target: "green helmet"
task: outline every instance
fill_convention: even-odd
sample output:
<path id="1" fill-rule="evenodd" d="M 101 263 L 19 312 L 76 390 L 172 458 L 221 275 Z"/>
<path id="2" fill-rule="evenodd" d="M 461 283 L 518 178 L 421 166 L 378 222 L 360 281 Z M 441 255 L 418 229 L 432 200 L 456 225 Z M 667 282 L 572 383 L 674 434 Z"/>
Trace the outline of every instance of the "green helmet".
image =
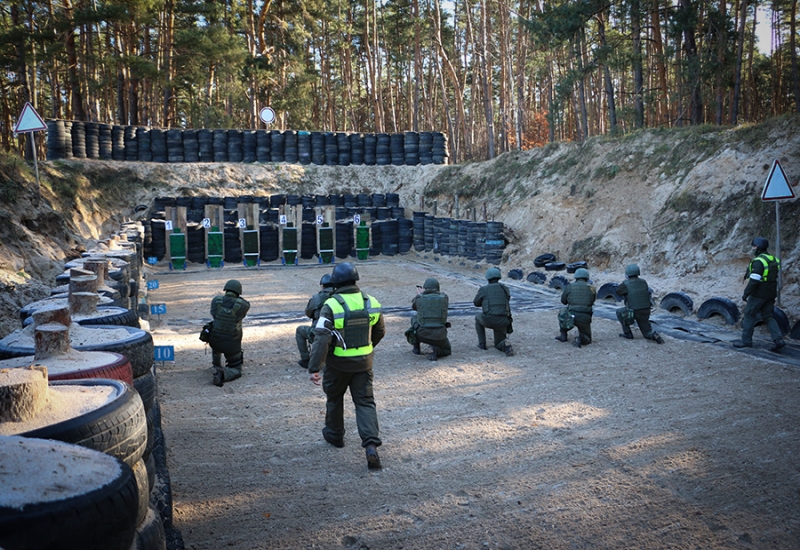
<path id="1" fill-rule="evenodd" d="M 576 280 L 579 279 L 583 279 L 588 280 L 590 277 L 589 271 L 584 268 L 580 268 L 575 271 L 574 276 Z"/>
<path id="2" fill-rule="evenodd" d="M 242 287 L 241 283 L 237 280 L 230 279 L 232 280 L 227 281 L 225 285 L 223 290 L 233 292 L 237 294 L 237 296 L 242 294 Z"/>
<path id="3" fill-rule="evenodd" d="M 638 265 L 636 264 L 629 264 L 625 269 L 625 273 L 626 277 L 638 277 L 640 274 L 640 269 Z"/>
<path id="4" fill-rule="evenodd" d="M 440 290 L 440 286 L 439 281 L 435 278 L 429 278 L 425 280 L 423 287 L 424 290 L 432 290 L 437 292 Z"/>
<path id="5" fill-rule="evenodd" d="M 489 281 L 493 280 L 494 279 L 499 279 L 502 277 L 500 269 L 496 267 L 491 267 L 486 271 L 485 278 Z"/>

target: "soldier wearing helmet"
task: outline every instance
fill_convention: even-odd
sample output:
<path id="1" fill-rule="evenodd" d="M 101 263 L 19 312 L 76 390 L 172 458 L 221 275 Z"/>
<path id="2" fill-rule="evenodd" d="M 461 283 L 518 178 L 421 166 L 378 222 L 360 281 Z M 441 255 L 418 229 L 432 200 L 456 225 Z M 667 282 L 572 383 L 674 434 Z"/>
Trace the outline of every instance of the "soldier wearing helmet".
<path id="1" fill-rule="evenodd" d="M 333 293 L 333 285 L 330 274 L 324 274 L 319 283 L 321 288 L 320 292 L 310 298 L 305 309 L 305 315 L 312 320 L 312 324 L 298 326 L 296 330 L 296 342 L 300 355 L 300 359 L 298 363 L 302 368 L 307 369 L 309 362 L 309 346 L 313 341 L 313 331 L 314 325 L 319 317 L 319 313 L 324 303 Z"/>
<path id="2" fill-rule="evenodd" d="M 780 270 L 780 259 L 768 253 L 769 243 L 764 237 L 757 237 L 750 243 L 755 257 L 750 263 L 746 275 L 748 283 L 744 290 L 742 299 L 746 302 L 742 322 L 742 339 L 732 342 L 735 348 L 753 347 L 753 334 L 756 321 L 760 318 L 766 325 L 774 342 L 770 350 L 776 352 L 786 345 L 779 327 L 774 318 L 774 305 L 778 290 L 778 274 Z"/>
<path id="3" fill-rule="evenodd" d="M 480 287 L 473 301 L 474 305 L 482 308 L 482 312 L 475 315 L 475 326 L 478 338 L 478 348 L 487 350 L 486 328 L 493 329 L 494 347 L 509 356 L 515 355 L 513 349 L 506 336 L 512 332 L 512 317 L 510 307 L 510 290 L 500 282 L 501 272 L 497 267 L 490 267 L 485 274 L 488 284 Z"/>
<path id="4" fill-rule="evenodd" d="M 412 352 L 417 355 L 421 354 L 420 343 L 426 343 L 432 347 L 432 351 L 428 356 L 428 360 L 435 361 L 440 357 L 447 356 L 452 354 L 451 345 L 447 335 L 449 298 L 446 293 L 440 291 L 439 281 L 435 278 L 427 278 L 422 287 L 418 287 L 418 294 L 412 299 L 412 307 L 417 313 L 412 316 L 410 329 L 406 333 L 407 338 L 413 346 Z"/>
<path id="5" fill-rule="evenodd" d="M 591 326 L 593 311 L 593 305 L 596 299 L 596 288 L 589 283 L 589 271 L 584 268 L 580 268 L 575 271 L 575 281 L 567 286 L 562 290 L 561 301 L 567 308 L 559 312 L 559 322 L 560 334 L 556 339 L 565 343 L 568 339 L 567 333 L 571 329 L 570 324 L 577 328 L 579 333 L 572 343 L 579 348 L 592 342 Z"/>
<path id="6" fill-rule="evenodd" d="M 343 415 L 344 409 L 344 395 L 349 388 L 355 407 L 356 422 L 362 446 L 365 450 L 368 470 L 381 469 L 381 463 L 376 448 L 381 445 L 378 420 L 373 392 L 373 369 L 374 348 L 385 335 L 385 326 L 380 303 L 373 297 L 361 291 L 357 285 L 359 277 L 356 267 L 347 261 L 336 265 L 331 274 L 331 282 L 334 287 L 333 294 L 323 304 L 314 327 L 314 336 L 308 368 L 311 381 L 317 385 L 321 383 L 327 398 L 325 424 L 322 434 L 326 441 L 336 447 L 343 447 L 345 432 Z M 324 367 L 323 376 L 319 373 Z"/>
<path id="7" fill-rule="evenodd" d="M 652 305 L 650 289 L 646 281 L 640 277 L 640 267 L 634 263 L 626 266 L 625 273 L 627 280 L 617 286 L 616 293 L 624 299 L 626 306 L 616 310 L 616 315 L 622 327 L 623 332 L 618 335 L 629 340 L 634 338 L 631 328 L 635 320 L 644 338 L 663 344 L 664 340 L 652 327 L 650 320 L 651 309 Z"/>
<path id="8" fill-rule="evenodd" d="M 209 344 L 212 349 L 212 362 L 214 370 L 213 383 L 221 387 L 226 382 L 242 376 L 243 354 L 241 345 L 242 337 L 242 321 L 249 311 L 250 303 L 242 297 L 242 286 L 240 281 L 231 279 L 224 286 L 224 294 L 215 296 L 212 300 L 210 312 L 213 319 L 213 326 L 210 333 Z M 225 367 L 221 363 L 222 354 L 225 354 Z"/>

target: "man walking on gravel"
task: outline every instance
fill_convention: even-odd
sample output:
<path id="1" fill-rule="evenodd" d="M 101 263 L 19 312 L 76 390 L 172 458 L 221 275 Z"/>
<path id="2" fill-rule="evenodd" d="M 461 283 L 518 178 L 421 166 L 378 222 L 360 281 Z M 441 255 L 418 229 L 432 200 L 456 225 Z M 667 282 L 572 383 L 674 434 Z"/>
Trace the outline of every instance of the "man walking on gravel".
<path id="1" fill-rule="evenodd" d="M 737 348 L 753 347 L 753 334 L 756 321 L 760 319 L 766 324 L 774 343 L 770 350 L 776 352 L 786 345 L 779 327 L 774 318 L 774 303 L 777 297 L 778 285 L 778 274 L 780 270 L 780 259 L 768 253 L 769 241 L 761 237 L 756 237 L 751 244 L 755 257 L 749 265 L 746 277 L 748 283 L 743 293 L 743 299 L 746 303 L 742 321 L 742 339 L 733 342 L 733 346 Z"/>
<path id="2" fill-rule="evenodd" d="M 355 407 L 357 428 L 366 454 L 368 468 L 373 471 L 382 467 L 376 448 L 380 446 L 379 427 L 373 391 L 373 367 L 374 348 L 385 335 L 385 326 L 380 303 L 373 297 L 361 291 L 356 283 L 360 279 L 354 264 L 344 262 L 335 266 L 331 275 L 334 293 L 323 305 L 314 330 L 314 336 L 308 368 L 311 381 L 319 386 L 320 382 L 327 397 L 325 425 L 322 431 L 324 439 L 337 448 L 343 447 L 345 432 L 343 416 L 344 396 L 348 388 Z M 319 370 L 324 367 L 322 377 Z"/>
<path id="3" fill-rule="evenodd" d="M 229 381 L 242 377 L 243 355 L 241 344 L 242 338 L 242 321 L 249 310 L 251 304 L 242 297 L 242 284 L 237 280 L 229 280 L 224 287 L 224 294 L 215 296 L 212 300 L 210 312 L 214 320 L 209 339 L 209 344 L 212 349 L 212 361 L 214 369 L 213 382 L 216 386 L 222 387 L 225 381 Z M 225 355 L 226 365 L 222 367 L 221 354 Z"/>

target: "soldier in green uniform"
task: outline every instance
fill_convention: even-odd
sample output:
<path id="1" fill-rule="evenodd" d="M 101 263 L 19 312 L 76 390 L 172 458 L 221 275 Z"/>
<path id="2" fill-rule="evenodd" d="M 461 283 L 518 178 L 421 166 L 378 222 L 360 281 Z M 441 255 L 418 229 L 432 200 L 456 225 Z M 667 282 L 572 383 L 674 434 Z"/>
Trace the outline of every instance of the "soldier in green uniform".
<path id="1" fill-rule="evenodd" d="M 373 297 L 361 291 L 356 283 L 360 279 L 354 264 L 344 262 L 335 266 L 331 275 L 331 282 L 334 286 L 334 294 L 323 304 L 315 328 L 309 364 L 310 380 L 317 385 L 321 383 L 327 397 L 325 426 L 322 432 L 324 439 L 335 447 L 343 447 L 345 432 L 343 415 L 344 411 L 344 395 L 348 388 L 355 406 L 356 422 L 362 445 L 365 449 L 368 468 L 372 470 L 382 468 L 376 448 L 381 445 L 376 407 L 373 392 L 373 366 L 374 348 L 385 336 L 385 326 L 380 303 Z M 318 372 L 324 367 L 323 376 Z"/>
<path id="2" fill-rule="evenodd" d="M 221 387 L 225 382 L 241 377 L 242 373 L 243 357 L 241 344 L 242 338 L 242 321 L 249 311 L 250 303 L 242 297 L 242 284 L 236 280 L 229 280 L 224 286 L 224 294 L 215 296 L 211 303 L 210 313 L 214 320 L 209 339 L 209 344 L 212 349 L 212 361 L 214 369 L 213 383 Z M 222 354 L 224 354 L 226 363 L 223 368 L 221 361 Z"/>
<path id="3" fill-rule="evenodd" d="M 579 348 L 592 342 L 591 326 L 593 311 L 593 305 L 596 299 L 596 290 L 594 286 L 589 284 L 589 271 L 584 268 L 580 268 L 575 271 L 575 281 L 562 289 L 561 302 L 568 307 L 559 313 L 559 321 L 560 335 L 555 338 L 562 342 L 568 341 L 568 332 L 572 327 L 568 326 L 573 323 L 580 333 L 572 343 Z"/>
<path id="4" fill-rule="evenodd" d="M 746 276 L 748 283 L 743 293 L 742 299 L 746 302 L 742 322 L 742 339 L 733 342 L 733 346 L 737 348 L 752 347 L 755 324 L 759 317 L 766 325 L 774 342 L 769 351 L 777 352 L 786 345 L 779 327 L 774 318 L 774 303 L 777 297 L 778 287 L 778 274 L 780 270 L 780 259 L 768 253 L 769 242 L 766 238 L 758 237 L 753 240 L 751 244 L 755 257 L 749 265 Z"/>
<path id="5" fill-rule="evenodd" d="M 452 354 L 451 345 L 447 335 L 449 298 L 446 293 L 440 291 L 439 281 L 435 278 L 427 278 L 424 283 L 421 292 L 412 299 L 412 307 L 417 313 L 412 316 L 409 332 L 413 337 L 413 353 L 419 355 L 421 343 L 429 344 L 434 349 L 428 356 L 428 360 L 435 361 L 440 357 L 448 356 Z"/>
<path id="6" fill-rule="evenodd" d="M 497 267 L 490 267 L 485 274 L 488 284 L 480 287 L 473 301 L 474 305 L 482 308 L 482 312 L 477 314 L 475 318 L 475 326 L 478 338 L 478 348 L 487 350 L 486 328 L 493 329 L 494 347 L 509 356 L 514 356 L 512 345 L 508 343 L 506 335 L 512 333 L 512 317 L 510 307 L 510 290 L 500 282 L 501 272 Z"/>
<path id="7" fill-rule="evenodd" d="M 298 364 L 303 368 L 307 369 L 309 362 L 309 346 L 313 341 L 313 332 L 314 326 L 319 317 L 319 313 L 324 303 L 331 295 L 333 291 L 333 287 L 330 274 L 324 274 L 320 281 L 321 290 L 308 301 L 305 310 L 305 315 L 313 320 L 311 325 L 302 325 L 296 328 L 296 342 L 301 358 Z"/>
<path id="8" fill-rule="evenodd" d="M 646 281 L 640 277 L 640 267 L 634 263 L 626 266 L 625 273 L 627 280 L 617 286 L 616 293 L 624 299 L 626 306 L 616 310 L 616 315 L 622 327 L 623 332 L 619 336 L 628 339 L 634 338 L 631 328 L 634 320 L 645 338 L 663 344 L 664 340 L 652 327 L 650 320 L 651 308 L 651 300 L 649 287 Z"/>

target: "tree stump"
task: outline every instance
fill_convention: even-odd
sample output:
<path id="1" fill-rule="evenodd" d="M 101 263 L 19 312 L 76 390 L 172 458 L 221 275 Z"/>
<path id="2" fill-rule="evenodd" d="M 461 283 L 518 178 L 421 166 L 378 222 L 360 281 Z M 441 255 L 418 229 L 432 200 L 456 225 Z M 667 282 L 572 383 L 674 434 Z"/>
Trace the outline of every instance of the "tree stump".
<path id="1" fill-rule="evenodd" d="M 34 334 L 35 346 L 35 359 L 38 361 L 56 356 L 65 355 L 71 350 L 70 344 L 69 327 L 59 323 L 49 323 L 36 326 Z"/>
<path id="2" fill-rule="evenodd" d="M 69 283 L 69 293 L 71 294 L 75 292 L 85 292 L 96 293 L 99 286 L 99 281 L 97 275 L 90 272 L 85 272 L 89 275 L 75 276 L 71 273 Z"/>
<path id="3" fill-rule="evenodd" d="M 0 370 L 0 422 L 22 422 L 27 421 L 35 417 L 47 403 L 48 380 L 46 367 L 32 366 L 31 367 L 4 369 Z"/>
<path id="4" fill-rule="evenodd" d="M 54 306 L 46 306 L 36 310 L 32 313 L 34 327 L 52 323 L 57 323 L 69 327 L 71 323 L 71 317 L 69 308 L 63 305 L 58 306 Z"/>
<path id="5" fill-rule="evenodd" d="M 70 292 L 69 297 L 69 310 L 72 315 L 89 315 L 97 312 L 97 304 L 100 298 L 99 294 L 95 292 Z"/>
<path id="6" fill-rule="evenodd" d="M 99 284 L 102 285 L 107 278 L 108 280 L 108 260 L 100 258 L 89 258 L 83 263 L 85 271 L 91 271 L 97 276 Z"/>

